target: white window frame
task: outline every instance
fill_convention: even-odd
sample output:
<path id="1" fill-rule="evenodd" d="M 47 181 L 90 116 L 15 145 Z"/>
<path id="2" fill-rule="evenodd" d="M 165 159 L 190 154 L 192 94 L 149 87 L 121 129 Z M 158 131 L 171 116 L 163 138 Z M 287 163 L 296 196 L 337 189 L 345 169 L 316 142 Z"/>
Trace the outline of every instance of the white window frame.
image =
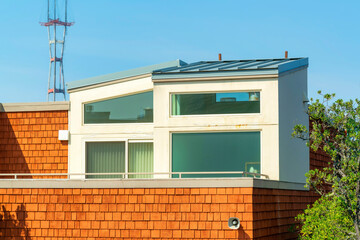
<path id="1" fill-rule="evenodd" d="M 228 130 L 214 130 L 210 131 L 198 130 L 193 131 L 189 130 L 177 131 L 170 131 L 169 134 L 169 160 L 169 172 L 172 172 L 172 167 L 173 161 L 172 157 L 173 145 L 173 134 L 190 133 L 213 133 L 232 132 L 236 133 L 247 132 L 259 132 L 260 134 L 260 162 L 259 160 L 260 166 L 260 174 L 263 174 L 263 129 L 261 128 L 257 128 L 259 129 L 248 129 L 240 131 Z"/>
<path id="2" fill-rule="evenodd" d="M 260 89 L 252 89 L 250 90 L 240 90 L 236 91 L 232 90 L 216 91 L 217 92 L 212 91 L 190 92 L 169 92 L 169 117 L 171 118 L 192 117 L 205 117 L 210 116 L 212 117 L 217 116 L 221 117 L 222 116 L 243 116 L 252 115 L 250 116 L 258 115 L 262 114 L 262 90 Z M 260 109 L 259 113 L 239 113 L 219 114 L 202 114 L 182 115 L 173 115 L 172 112 L 172 105 L 173 107 L 172 100 L 172 95 L 177 94 L 207 94 L 228 93 L 240 93 L 242 92 L 246 93 L 253 92 L 259 92 L 260 94 L 260 99 L 259 97 L 260 105 Z"/>
<path id="3" fill-rule="evenodd" d="M 146 90 L 133 92 L 125 94 L 113 96 L 105 98 L 97 99 L 89 101 L 83 102 L 80 104 L 82 105 L 81 108 L 81 122 L 82 126 L 93 126 L 110 125 L 114 125 L 139 124 L 154 124 L 154 120 L 153 118 L 153 122 L 149 122 L 129 123 L 85 123 L 85 105 L 88 104 L 95 103 L 108 100 L 124 97 L 139 94 L 149 92 L 153 92 L 153 109 L 155 108 L 154 103 L 154 89 L 149 89 L 151 90 Z"/>

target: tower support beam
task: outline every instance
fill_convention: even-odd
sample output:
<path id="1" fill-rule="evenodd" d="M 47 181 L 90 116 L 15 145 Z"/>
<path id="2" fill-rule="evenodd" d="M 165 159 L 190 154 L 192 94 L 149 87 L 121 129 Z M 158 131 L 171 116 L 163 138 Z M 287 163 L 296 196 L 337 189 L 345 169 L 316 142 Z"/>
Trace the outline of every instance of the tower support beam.
<path id="1" fill-rule="evenodd" d="M 50 94 L 53 94 L 53 101 L 56 101 L 56 95 L 59 94 L 63 95 L 63 99 L 66 100 L 65 83 L 63 63 L 64 50 L 65 44 L 65 39 L 67 31 L 67 27 L 73 26 L 74 22 L 67 22 L 67 0 L 62 0 L 66 2 L 65 3 L 64 9 L 57 9 L 57 0 L 48 0 L 47 17 L 47 22 L 41 22 L 40 25 L 47 27 L 48 32 L 49 48 L 50 59 L 49 66 L 48 87 L 47 96 L 47 100 L 50 101 Z M 64 19 L 60 19 L 60 14 L 64 14 Z M 57 32 L 58 30 L 64 33 L 60 36 Z M 52 8 L 49 6 L 53 6 Z"/>

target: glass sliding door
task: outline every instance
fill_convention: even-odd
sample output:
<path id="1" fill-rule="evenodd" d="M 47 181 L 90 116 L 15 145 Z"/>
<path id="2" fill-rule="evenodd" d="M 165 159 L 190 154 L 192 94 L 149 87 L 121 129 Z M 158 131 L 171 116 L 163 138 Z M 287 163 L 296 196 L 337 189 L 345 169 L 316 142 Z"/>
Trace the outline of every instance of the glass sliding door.
<path id="1" fill-rule="evenodd" d="M 121 172 L 125 172 L 125 142 L 86 142 L 86 173 L 104 173 Z M 123 175 L 89 175 L 85 178 L 121 178 Z"/>
<path id="2" fill-rule="evenodd" d="M 128 172 L 131 173 L 136 173 L 153 172 L 153 143 L 151 142 L 137 142 L 131 143 L 131 141 L 128 145 L 129 151 L 128 156 L 129 160 L 128 167 Z M 137 174 L 139 175 L 129 175 L 129 178 L 151 178 L 154 176 L 151 174 L 145 174 L 147 175 L 141 174 Z"/>
<path id="3" fill-rule="evenodd" d="M 153 172 L 153 142 L 128 142 L 126 145 L 126 141 L 114 142 L 86 142 L 86 173 L 138 173 Z M 118 174 L 116 175 L 87 175 L 86 178 L 122 178 L 123 174 Z M 141 174 L 137 175 L 128 175 L 128 178 L 153 178 L 153 174 Z M 126 162 L 127 164 L 127 170 L 126 167 Z"/>

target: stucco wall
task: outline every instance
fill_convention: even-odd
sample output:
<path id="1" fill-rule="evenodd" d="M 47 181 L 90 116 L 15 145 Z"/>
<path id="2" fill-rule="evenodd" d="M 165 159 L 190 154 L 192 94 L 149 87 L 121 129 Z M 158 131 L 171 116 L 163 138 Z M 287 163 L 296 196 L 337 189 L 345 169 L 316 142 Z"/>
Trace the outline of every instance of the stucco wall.
<path id="1" fill-rule="evenodd" d="M 119 83 L 89 89 L 76 92 L 70 93 L 70 98 L 71 110 L 69 113 L 70 138 L 69 147 L 69 173 L 85 173 L 85 143 L 88 141 L 128 141 L 129 139 L 134 140 L 153 140 L 153 123 L 136 123 L 128 124 L 124 123 L 118 124 L 83 124 L 83 104 L 91 102 L 104 100 L 121 96 L 153 90 L 153 84 L 150 77 L 146 77 L 129 81 L 125 80 Z"/>
<path id="2" fill-rule="evenodd" d="M 154 88 L 150 77 L 146 77 L 129 81 L 120 82 L 110 85 L 70 93 L 71 110 L 69 114 L 71 139 L 69 143 L 69 171 L 73 173 L 85 172 L 85 141 L 116 141 L 141 140 L 154 140 L 154 172 L 169 172 L 171 168 L 170 150 L 171 146 L 171 132 L 197 132 L 220 131 L 261 131 L 261 161 L 262 173 L 269 175 L 271 179 L 278 179 L 279 175 L 278 158 L 278 124 L 277 103 L 277 79 L 235 80 L 217 81 L 197 83 L 172 83 L 166 84 L 156 83 L 154 89 L 154 123 L 116 124 L 82 124 L 83 104 L 88 102 L 97 101 L 140 92 L 148 91 Z M 205 88 L 206 92 L 233 91 L 261 91 L 261 114 L 218 115 L 208 116 L 183 116 L 170 117 L 170 92 L 203 92 Z M 156 177 L 166 177 L 166 175 L 160 175 Z"/>
<path id="3" fill-rule="evenodd" d="M 279 152 L 280 180 L 294 182 L 306 182 L 305 173 L 309 171 L 309 149 L 303 140 L 297 139 L 291 136 L 293 129 L 296 124 L 302 124 L 308 128 L 309 118 L 306 112 L 307 108 L 307 103 L 303 103 L 306 98 L 307 100 L 307 70 L 306 68 L 296 71 L 295 70 L 279 77 Z"/>
<path id="4" fill-rule="evenodd" d="M 154 135 L 155 142 L 154 155 L 154 171 L 159 172 L 169 172 L 171 168 L 171 133 L 186 132 L 210 132 L 229 131 L 233 132 L 246 131 L 260 131 L 261 137 L 261 173 L 269 175 L 270 179 L 279 180 L 279 168 L 278 117 L 278 89 L 277 79 L 257 79 L 247 80 L 243 80 L 202 81 L 196 82 L 155 83 L 154 88 L 154 104 L 155 108 Z M 225 92 L 227 91 L 260 91 L 260 114 L 234 114 L 212 115 L 182 116 L 170 116 L 170 93 L 188 93 Z"/>
<path id="5" fill-rule="evenodd" d="M 304 174 L 309 170 L 308 150 L 300 140 L 291 138 L 292 127 L 299 122 L 307 126 L 307 118 L 303 104 L 303 97 L 307 95 L 307 82 L 306 69 L 298 71 L 284 73 L 278 78 L 250 79 L 198 81 L 172 82 L 152 82 L 151 77 L 145 77 L 118 81 L 113 84 L 86 89 L 70 93 L 71 109 L 69 117 L 71 139 L 69 143 L 69 172 L 74 173 L 85 172 L 85 145 L 87 141 L 114 141 L 147 140 L 154 141 L 154 172 L 171 172 L 171 134 L 182 132 L 224 132 L 259 131 L 261 144 L 261 173 L 268 175 L 271 179 L 298 182 L 305 182 Z M 260 114 L 235 114 L 184 116 L 170 116 L 170 94 L 175 93 L 226 92 L 229 91 L 260 91 Z M 154 90 L 154 123 L 110 124 L 83 124 L 83 104 L 151 90 Z M 155 177 L 166 177 L 166 175 L 161 175 Z"/>

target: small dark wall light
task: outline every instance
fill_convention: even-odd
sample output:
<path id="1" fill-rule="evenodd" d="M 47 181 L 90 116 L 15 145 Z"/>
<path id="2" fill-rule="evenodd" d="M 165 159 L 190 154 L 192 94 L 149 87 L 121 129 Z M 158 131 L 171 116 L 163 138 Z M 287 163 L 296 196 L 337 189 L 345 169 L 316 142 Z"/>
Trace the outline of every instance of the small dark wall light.
<path id="1" fill-rule="evenodd" d="M 303 103 L 306 104 L 310 102 L 310 100 L 308 98 L 306 93 L 304 91 L 303 96 Z"/>
<path id="2" fill-rule="evenodd" d="M 239 219 L 235 217 L 231 217 L 230 219 L 229 217 L 228 223 L 228 227 L 231 229 L 239 229 L 240 225 L 240 221 Z"/>

